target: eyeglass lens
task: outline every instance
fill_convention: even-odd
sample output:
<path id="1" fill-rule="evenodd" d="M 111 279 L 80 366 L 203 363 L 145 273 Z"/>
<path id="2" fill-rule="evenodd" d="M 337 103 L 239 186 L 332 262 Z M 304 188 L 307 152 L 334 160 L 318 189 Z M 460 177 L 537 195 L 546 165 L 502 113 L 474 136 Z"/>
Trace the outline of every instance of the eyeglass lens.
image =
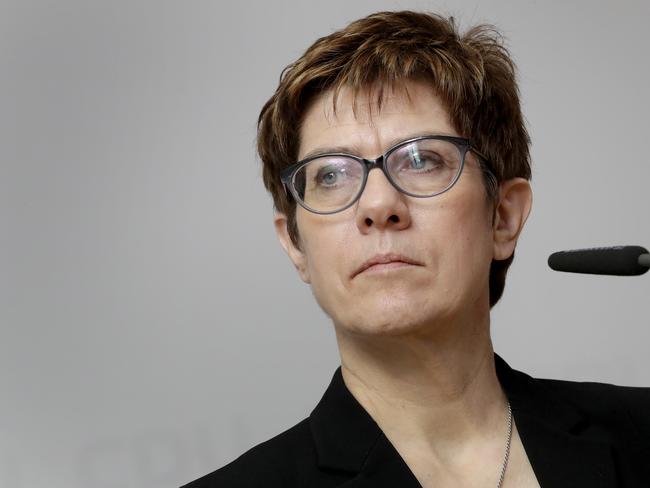
<path id="1" fill-rule="evenodd" d="M 385 162 L 385 169 L 394 185 L 407 194 L 424 197 L 441 193 L 450 187 L 456 179 L 462 167 L 462 151 L 453 142 L 435 139 L 422 139 L 399 147 L 390 153 Z M 294 174 L 293 185 L 298 197 L 309 208 L 315 211 L 324 213 L 335 212 L 344 208 L 357 198 L 364 184 L 366 167 L 363 162 L 350 157 L 333 155 L 317 158 L 304 165 Z"/>

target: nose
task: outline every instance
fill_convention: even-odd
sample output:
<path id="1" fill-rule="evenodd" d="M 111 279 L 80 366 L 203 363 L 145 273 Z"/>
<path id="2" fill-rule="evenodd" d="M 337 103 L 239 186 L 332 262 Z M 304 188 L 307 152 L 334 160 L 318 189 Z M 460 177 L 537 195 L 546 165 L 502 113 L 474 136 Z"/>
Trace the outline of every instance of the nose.
<path id="1" fill-rule="evenodd" d="M 356 222 L 359 229 L 363 234 L 369 233 L 372 229 L 381 230 L 386 229 L 401 230 L 410 226 L 410 213 L 406 202 L 407 196 L 395 188 L 379 168 L 373 168 L 369 173 L 365 188 L 358 202 L 356 213 Z"/>

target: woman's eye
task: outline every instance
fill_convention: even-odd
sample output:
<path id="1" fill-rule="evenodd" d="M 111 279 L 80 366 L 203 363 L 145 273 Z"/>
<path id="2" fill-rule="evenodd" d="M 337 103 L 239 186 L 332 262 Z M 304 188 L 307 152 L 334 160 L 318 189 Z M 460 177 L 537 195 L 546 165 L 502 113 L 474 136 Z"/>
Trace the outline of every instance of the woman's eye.
<path id="1" fill-rule="evenodd" d="M 325 167 L 317 172 L 315 180 L 317 185 L 324 186 L 332 186 L 336 185 L 341 177 L 345 170 L 341 168 L 330 168 Z"/>
<path id="2" fill-rule="evenodd" d="M 423 169 L 426 165 L 426 160 L 418 155 L 419 156 L 412 157 L 411 160 L 411 166 L 415 169 Z"/>
<path id="3" fill-rule="evenodd" d="M 440 155 L 436 154 L 424 154 L 417 152 L 410 152 L 408 160 L 406 166 L 403 170 L 432 170 L 438 168 L 443 163 Z"/>
<path id="4" fill-rule="evenodd" d="M 337 179 L 337 173 L 332 171 L 325 173 L 320 177 L 320 181 L 326 185 L 330 185 L 335 183 Z"/>

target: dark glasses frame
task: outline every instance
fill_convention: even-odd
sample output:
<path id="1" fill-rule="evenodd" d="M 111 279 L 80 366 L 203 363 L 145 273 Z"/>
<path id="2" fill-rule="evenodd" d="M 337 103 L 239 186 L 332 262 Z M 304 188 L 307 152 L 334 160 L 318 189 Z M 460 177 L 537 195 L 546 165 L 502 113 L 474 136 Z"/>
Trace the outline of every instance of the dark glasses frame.
<path id="1" fill-rule="evenodd" d="M 370 170 L 377 168 L 381 170 L 393 187 L 402 193 L 415 198 L 429 198 L 444 193 L 453 187 L 460 177 L 464 167 L 466 154 L 470 151 L 478 156 L 481 169 L 494 178 L 493 174 L 490 170 L 487 157 L 475 148 L 468 139 L 456 136 L 438 135 L 426 135 L 405 140 L 398 143 L 389 148 L 384 154 L 375 159 L 368 159 L 346 153 L 320 153 L 301 160 L 289 166 L 282 171 L 280 177 L 286 191 L 290 193 L 296 202 L 308 211 L 318 214 L 326 215 L 340 212 L 348 208 L 358 201 L 365 188 Z M 440 140 L 449 142 L 455 145 L 459 151 L 461 159 L 458 171 L 447 187 L 434 193 L 422 195 L 409 192 L 400 187 L 387 170 L 384 163 L 392 153 L 408 145 L 423 140 Z M 294 185 L 294 179 L 297 172 L 303 167 L 312 161 L 325 157 L 345 157 L 358 161 L 363 167 L 363 179 L 358 192 L 351 201 L 341 208 L 331 211 L 319 211 L 308 206 L 300 197 Z"/>

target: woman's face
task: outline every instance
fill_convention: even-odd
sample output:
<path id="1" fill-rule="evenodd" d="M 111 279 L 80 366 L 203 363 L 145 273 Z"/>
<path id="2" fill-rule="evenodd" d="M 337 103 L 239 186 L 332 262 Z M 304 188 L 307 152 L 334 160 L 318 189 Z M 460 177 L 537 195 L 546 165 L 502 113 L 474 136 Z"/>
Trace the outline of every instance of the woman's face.
<path id="1" fill-rule="evenodd" d="M 339 213 L 321 216 L 297 206 L 296 219 L 301 246 L 294 246 L 285 236 L 283 243 L 305 282 L 310 283 L 316 300 L 338 327 L 357 333 L 397 335 L 414 332 L 426 334 L 436 324 L 451 323 L 458 315 L 477 308 L 487 313 L 489 309 L 488 281 L 490 264 L 494 255 L 494 235 L 492 223 L 492 207 L 487 200 L 482 172 L 474 155 L 469 152 L 460 179 L 449 191 L 430 198 L 414 198 L 399 192 L 379 169 L 371 169 L 364 192 L 355 204 Z M 335 113 L 332 109 L 332 92 L 326 92 L 313 102 L 306 114 L 300 133 L 299 159 L 314 153 L 342 151 L 369 159 L 376 158 L 397 142 L 423 135 L 459 135 L 451 124 L 447 111 L 431 89 L 421 82 L 407 82 L 408 96 L 403 90 L 392 93 L 378 110 L 363 93 L 358 96 L 356 114 L 352 107 L 352 94 L 344 89 L 339 95 Z M 281 214 L 275 221 L 281 235 L 286 222 Z"/>

